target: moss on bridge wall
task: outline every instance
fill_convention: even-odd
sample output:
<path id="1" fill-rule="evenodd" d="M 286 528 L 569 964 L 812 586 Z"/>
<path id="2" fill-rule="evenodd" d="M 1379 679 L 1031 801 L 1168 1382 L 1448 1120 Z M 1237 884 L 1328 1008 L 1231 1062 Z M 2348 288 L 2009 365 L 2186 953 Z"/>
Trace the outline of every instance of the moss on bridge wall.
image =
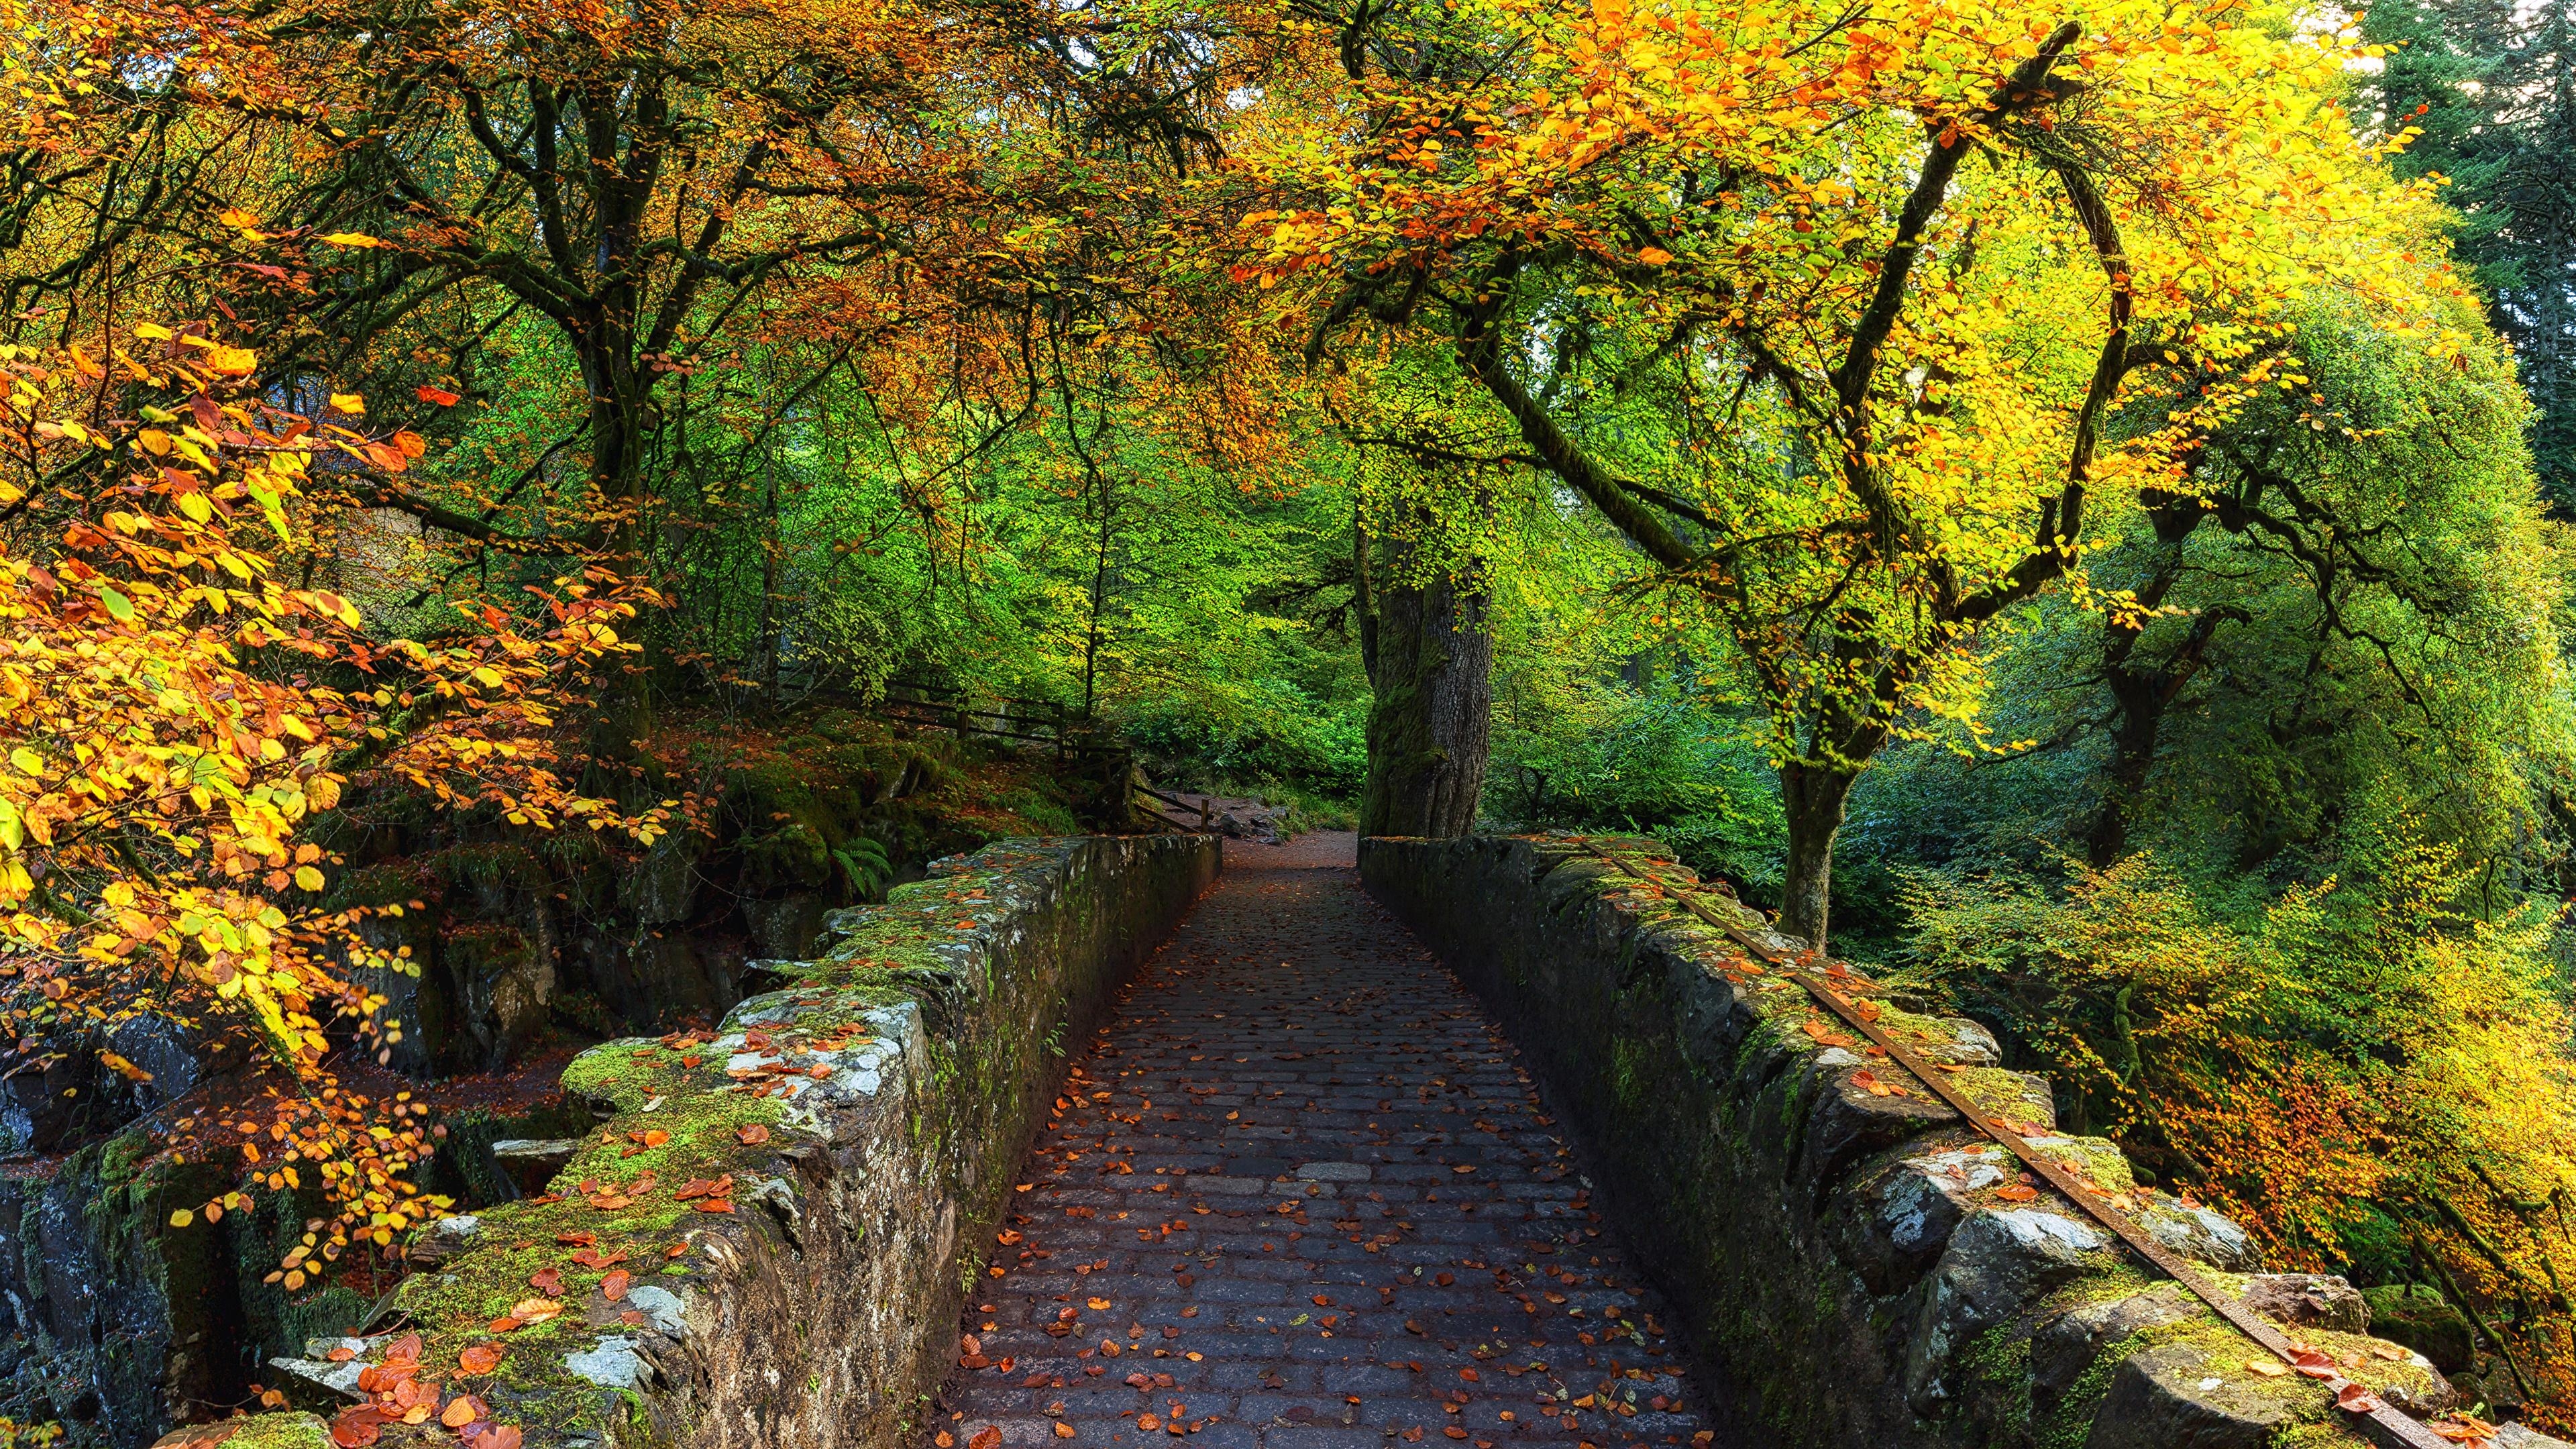
<path id="1" fill-rule="evenodd" d="M 825 1449 L 895 1442 L 949 1366 L 961 1291 L 983 1268 L 983 1244 L 1061 1074 L 1063 1043 L 1089 1030 L 1115 988 L 1214 878 L 1220 858 L 1212 836 L 1011 840 L 944 862 L 884 904 L 836 913 L 817 960 L 770 964 L 770 989 L 733 1009 L 714 1038 L 633 1038 L 595 1046 L 567 1067 L 563 1084 L 601 1116 L 546 1194 L 428 1229 L 461 1247 L 441 1270 L 410 1278 L 347 1360 L 331 1363 L 326 1342 L 289 1372 L 309 1406 L 325 1413 L 394 1332 L 422 1332 L 425 1363 L 523 1429 L 527 1445 Z M 560 1314 L 498 1334 L 491 1329 L 549 1268 L 560 1275 Z M 630 1282 L 614 1301 L 603 1291 L 607 1268 L 573 1264 L 576 1248 L 623 1256 Z M 453 1372 L 463 1348 L 504 1343 L 508 1353 L 488 1376 Z M 724 1180 L 722 1196 L 680 1190 Z"/>
<path id="2" fill-rule="evenodd" d="M 2265 1353 L 2171 1284 L 2152 1284 L 2115 1240 L 2051 1191 L 2023 1192 L 2018 1166 L 1927 1091 L 1885 1062 L 1869 1062 L 1799 988 L 1750 962 L 1732 940 L 1592 854 L 1599 849 L 1658 860 L 1664 874 L 1686 874 L 1651 840 L 1476 837 L 1462 840 L 1367 839 L 1360 844 L 1362 876 L 1506 1022 L 1574 1129 L 1613 1216 L 1675 1305 L 1714 1381 L 1721 1433 L 1761 1446 L 2026 1446 L 2030 1449 L 2230 1449 L 2356 1442 L 2316 1383 L 2248 1371 Z M 1888 1005 L 1879 1024 L 1939 1063 L 1990 1113 L 2027 1126 L 2035 1144 L 2124 1198 L 2157 1236 L 2241 1291 L 2255 1262 L 2250 1241 L 2220 1216 L 2138 1186 L 2112 1143 L 2057 1134 L 2046 1081 L 2001 1068 L 1992 1038 L 1972 1022 L 1913 1015 Z M 2373 1354 L 2373 1340 L 2312 1326 L 2298 1332 L 2396 1401 L 2447 1409 L 2449 1388 L 2422 1359 Z"/>

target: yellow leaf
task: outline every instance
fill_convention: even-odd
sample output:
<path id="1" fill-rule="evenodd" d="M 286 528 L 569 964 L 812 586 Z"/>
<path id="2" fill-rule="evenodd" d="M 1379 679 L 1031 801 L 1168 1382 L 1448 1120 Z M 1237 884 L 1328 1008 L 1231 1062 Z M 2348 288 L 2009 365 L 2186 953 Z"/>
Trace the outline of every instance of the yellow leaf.
<path id="1" fill-rule="evenodd" d="M 329 394 L 329 405 L 339 412 L 362 417 L 366 411 L 363 396 L 355 394 Z"/>
<path id="2" fill-rule="evenodd" d="M 218 375 L 233 377 L 247 377 L 257 368 L 256 354 L 248 350 L 218 345 L 208 352 L 208 363 Z"/>
<path id="3" fill-rule="evenodd" d="M 328 244 L 360 248 L 386 247 L 393 244 L 365 234 L 344 232 L 321 235 L 318 240 Z"/>
<path id="4" fill-rule="evenodd" d="M 324 878 L 321 872 L 313 866 L 308 865 L 297 868 L 294 873 L 294 882 L 299 888 L 309 892 L 318 892 L 324 887 Z"/>
<path id="5" fill-rule="evenodd" d="M 191 1210 L 182 1208 L 174 1211 L 169 1215 L 169 1225 L 174 1228 L 185 1228 L 191 1225 L 194 1220 L 194 1215 Z"/>

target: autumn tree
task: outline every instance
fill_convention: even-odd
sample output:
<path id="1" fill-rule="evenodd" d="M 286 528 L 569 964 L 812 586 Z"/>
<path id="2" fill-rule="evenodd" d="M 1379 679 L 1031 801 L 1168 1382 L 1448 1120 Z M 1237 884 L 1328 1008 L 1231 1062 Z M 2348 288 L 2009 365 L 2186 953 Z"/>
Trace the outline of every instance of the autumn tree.
<path id="1" fill-rule="evenodd" d="M 1359 328 L 1374 324 L 1402 346 L 1445 350 L 1485 399 L 1432 448 L 1513 456 L 1578 496 L 1634 545 L 1658 596 L 1720 622 L 1765 700 L 1790 828 L 1784 925 L 1821 943 L 1826 937 L 1832 848 L 1854 781 L 1888 739 L 1938 715 L 1973 717 L 1983 632 L 2051 583 L 2080 572 L 2088 517 L 2144 484 L 2182 489 L 2180 441 L 2262 383 L 2243 375 L 2303 285 L 2396 282 L 2368 255 L 2366 211 L 2407 202 L 2352 140 L 2333 99 L 2353 38 L 2296 31 L 2241 5 L 2194 13 L 2123 4 L 2058 24 L 1985 7 L 1920 4 L 1868 12 L 1795 4 L 1738 14 L 1604 1 L 1466 10 L 1369 9 L 1341 26 L 1342 103 L 1248 161 L 1269 204 L 1248 216 L 1244 274 L 1303 310 L 1310 353 L 1372 368 Z M 2453 286 L 2430 262 L 2405 282 Z"/>
<path id="2" fill-rule="evenodd" d="M 139 59 L 101 72 L 81 107 L 106 134 L 77 154 L 26 154 L 13 217 L 19 270 L 0 282 L 19 324 L 60 340 L 115 324 L 104 312 L 146 276 L 172 316 L 226 313 L 233 336 L 313 409 L 366 377 L 433 451 L 410 467 L 343 465 L 331 482 L 349 503 L 406 513 L 459 548 L 476 572 L 541 580 L 562 560 L 601 547 L 675 597 L 723 570 L 704 545 L 744 522 L 779 456 L 804 444 L 811 392 L 838 368 L 852 372 L 882 439 L 927 455 L 916 502 L 935 530 L 953 468 L 1112 374 L 1103 353 L 1138 350 L 1169 366 L 1195 342 L 1162 286 L 1160 237 L 1177 223 L 1147 178 L 1182 175 L 1214 154 L 1208 120 L 1249 64 L 1217 15 L 1161 18 L 1143 29 L 1119 17 L 1010 6 L 962 11 L 938 25 L 906 12 L 819 5 L 485 6 L 343 3 L 167 8 L 135 0 L 99 8 L 100 44 Z M 690 608 L 646 623 L 665 658 L 708 658 Z"/>

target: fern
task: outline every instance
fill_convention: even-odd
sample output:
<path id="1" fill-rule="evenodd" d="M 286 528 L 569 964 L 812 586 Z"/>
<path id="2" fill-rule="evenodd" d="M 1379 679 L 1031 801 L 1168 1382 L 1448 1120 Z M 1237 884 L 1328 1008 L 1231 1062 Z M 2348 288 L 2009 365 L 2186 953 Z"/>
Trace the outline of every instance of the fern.
<path id="1" fill-rule="evenodd" d="M 871 838 L 858 835 L 832 851 L 833 859 L 838 863 L 853 896 L 863 899 L 877 896 L 893 880 L 894 866 L 883 846 Z"/>

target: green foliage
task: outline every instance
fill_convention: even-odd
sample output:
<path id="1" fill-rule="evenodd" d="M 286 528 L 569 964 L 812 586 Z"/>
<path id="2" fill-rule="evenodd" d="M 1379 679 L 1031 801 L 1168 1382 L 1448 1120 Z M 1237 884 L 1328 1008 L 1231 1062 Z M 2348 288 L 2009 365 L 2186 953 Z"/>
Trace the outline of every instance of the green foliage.
<path id="1" fill-rule="evenodd" d="M 2142 1165 L 2241 1216 L 2267 1243 L 2275 1263 L 2351 1272 L 2369 1282 L 2421 1276 L 2436 1252 L 2487 1291 L 2524 1302 L 2576 1269 L 2545 1208 L 2576 1182 L 2576 1065 L 2568 1056 L 2569 1017 L 2548 953 L 2553 913 L 2536 905 L 2488 919 L 2463 908 L 2482 896 L 2477 872 L 2453 846 L 2424 838 L 2421 819 L 2399 815 L 2348 841 L 2341 876 L 2266 896 L 2139 852 L 2102 872 L 2075 865 L 2053 880 L 2015 872 L 1916 871 L 1906 893 L 1916 931 L 1900 979 L 1997 1026 L 2016 1060 L 2052 1074 L 2066 1126 L 2112 1134 Z M 2554 1330 L 2526 1317 L 2540 1351 L 2554 1355 Z"/>
<path id="2" fill-rule="evenodd" d="M 2362 27 L 2369 40 L 2391 47 L 2381 69 L 2360 87 L 2361 110 L 2385 134 L 2420 131 L 2391 163 L 2400 176 L 2440 175 L 2447 181 L 2446 199 L 2459 213 L 2452 246 L 2489 295 L 2494 323 L 2517 344 L 2524 383 L 2539 407 L 2531 442 L 2545 491 L 2562 513 L 2576 506 L 2576 260 L 2576 219 L 2565 199 L 2576 192 L 2576 8 L 2566 0 L 2525 3 L 2394 0 L 2369 7 Z"/>
<path id="3" fill-rule="evenodd" d="M 842 871 L 845 884 L 854 898 L 864 900 L 880 896 L 893 879 L 895 868 L 882 845 L 866 836 L 851 838 L 831 854 Z"/>
<path id="4" fill-rule="evenodd" d="M 1691 681 L 1667 678 L 1641 688 L 1620 680 L 1569 679 L 1525 666 L 1511 671 L 1497 691 L 1493 763 L 1487 786 L 1487 813 L 1520 828 L 1616 829 L 1650 834 L 1674 848 L 1694 869 L 1728 880 L 1747 900 L 1776 903 L 1785 825 L 1763 751 L 1740 713 L 1713 709 L 1700 699 Z"/>

